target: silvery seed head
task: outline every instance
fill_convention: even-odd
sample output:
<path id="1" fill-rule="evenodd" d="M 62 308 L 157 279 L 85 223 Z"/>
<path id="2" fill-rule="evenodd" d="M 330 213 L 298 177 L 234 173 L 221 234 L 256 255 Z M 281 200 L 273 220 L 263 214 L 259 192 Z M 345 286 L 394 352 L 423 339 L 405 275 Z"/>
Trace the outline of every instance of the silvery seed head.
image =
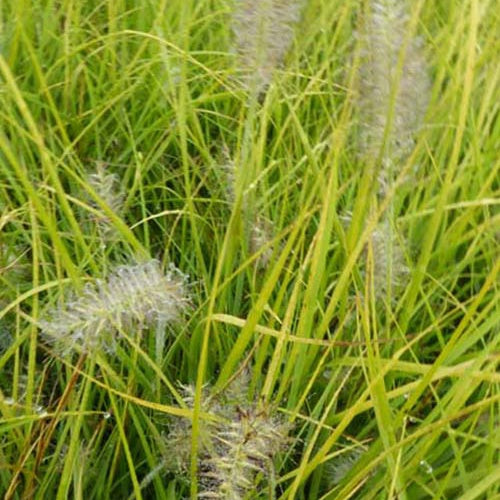
<path id="1" fill-rule="evenodd" d="M 347 476 L 363 455 L 364 450 L 361 448 L 353 448 L 333 458 L 326 463 L 325 472 L 326 480 L 329 486 L 332 486 L 338 484 Z"/>
<path id="2" fill-rule="evenodd" d="M 110 172 L 107 172 L 103 163 L 97 163 L 95 171 L 88 175 L 88 182 L 98 194 L 114 212 L 119 213 L 123 205 L 124 193 L 122 189 L 117 175 Z"/>
<path id="3" fill-rule="evenodd" d="M 422 42 L 418 39 L 411 39 L 406 46 L 401 74 L 398 76 L 398 62 L 406 41 L 409 18 L 405 0 L 370 0 L 370 10 L 362 37 L 362 62 L 360 70 L 360 95 L 359 106 L 362 124 L 361 139 L 362 154 L 368 157 L 378 157 L 383 147 L 381 184 L 392 182 L 390 171 L 393 164 L 403 158 L 413 147 L 414 136 L 421 126 L 426 111 L 429 94 L 429 81 L 426 64 L 422 52 Z M 393 109 L 390 133 L 384 142 L 387 126 L 388 128 L 391 108 Z"/>
<path id="4" fill-rule="evenodd" d="M 301 2 L 297 0 L 235 0 L 232 27 L 234 38 L 235 50 L 238 56 L 238 63 L 244 86 L 249 90 L 255 91 L 257 94 L 265 90 L 270 83 L 274 72 L 281 64 L 292 43 L 294 35 L 294 26 L 299 20 L 300 16 Z"/>
<path id="5" fill-rule="evenodd" d="M 403 246 L 404 242 L 398 233 L 396 228 L 392 226 L 390 220 L 385 216 L 378 224 L 370 236 L 368 243 L 371 247 L 373 258 L 372 280 L 376 298 L 381 299 L 386 297 L 389 290 L 394 291 L 400 290 L 408 276 L 410 271 L 407 266 Z M 344 213 L 340 218 L 346 227 L 351 223 L 352 218 L 352 214 L 348 213 Z M 366 279 L 367 271 L 366 266 L 361 269 L 362 276 Z M 365 260 L 367 255 L 367 247 L 363 253 Z"/>
<path id="6" fill-rule="evenodd" d="M 222 183 L 224 199 L 228 202 L 229 205 L 233 205 L 236 200 L 236 167 L 233 158 L 231 157 L 229 149 L 224 145 L 221 152 L 222 160 L 219 165 L 219 170 L 222 175 Z"/>
<path id="7" fill-rule="evenodd" d="M 263 217 L 257 216 L 255 220 L 250 224 L 249 231 L 249 247 L 250 253 L 254 254 L 262 250 L 272 240 L 273 234 L 273 226 L 270 220 Z M 257 261 L 257 265 L 259 268 L 263 268 L 267 266 L 271 258 L 273 250 L 272 247 L 269 247 L 261 253 Z"/>
<path id="8" fill-rule="evenodd" d="M 164 460 L 166 468 L 174 472 L 186 475 L 189 471 L 191 450 L 191 441 L 192 425 L 190 420 L 186 419 L 172 419 L 169 426 L 169 430 L 166 442 L 169 453 L 165 456 Z M 216 433 L 216 422 L 206 419 L 200 420 L 198 438 L 198 445 L 200 456 L 206 457 L 211 446 L 214 433 Z M 210 396 L 208 387 L 204 387 L 202 391 L 201 411 L 206 414 L 217 415 L 221 413 L 222 409 L 220 408 L 218 400 Z M 185 405 L 189 408 L 194 408 L 195 387 L 190 385 L 181 385 L 180 390 Z"/>
<path id="9" fill-rule="evenodd" d="M 273 465 L 273 457 L 283 449 L 289 429 L 288 424 L 265 409 L 258 409 L 254 406 L 238 409 L 231 420 L 214 435 L 215 443 L 214 452 L 207 462 L 212 466 L 208 487 L 204 493 L 205 498 L 231 499 L 238 500 L 246 498 L 248 494 L 254 490 L 256 477 L 260 473 L 267 477 Z"/>
<path id="10" fill-rule="evenodd" d="M 370 242 L 373 252 L 373 278 L 375 293 L 377 297 L 381 298 L 385 296 L 390 288 L 397 289 L 401 287 L 408 275 L 409 270 L 406 265 L 404 253 L 398 240 L 394 228 L 392 228 L 388 219 L 383 219 L 379 224 L 372 234 Z"/>
<path id="11" fill-rule="evenodd" d="M 91 187 L 95 190 L 98 195 L 108 206 L 115 214 L 120 215 L 123 209 L 125 194 L 118 177 L 114 174 L 107 171 L 103 163 L 98 162 L 95 171 L 87 176 L 87 181 Z M 113 229 L 108 218 L 104 214 L 97 219 L 97 226 L 101 236 L 105 239 L 109 239 L 113 234 Z M 98 208 L 93 200 L 91 203 L 95 208 Z"/>
<path id="12" fill-rule="evenodd" d="M 269 244 L 273 237 L 274 228 L 272 222 L 258 213 L 258 203 L 249 203 L 249 192 L 255 190 L 256 186 L 254 182 L 243 195 L 241 209 L 242 221 L 249 252 L 251 255 L 261 251 L 259 256 L 256 263 L 258 268 L 265 268 L 268 264 L 272 255 L 273 250 L 270 246 L 263 251 L 260 250 Z M 219 168 L 222 175 L 224 194 L 228 204 L 234 206 L 236 199 L 236 179 L 242 170 L 238 171 L 234 161 L 231 157 L 228 148 L 223 146 L 222 153 L 223 160 Z"/>
<path id="13" fill-rule="evenodd" d="M 255 490 L 258 474 L 267 479 L 273 466 L 273 460 L 287 443 L 290 425 L 270 408 L 248 401 L 248 385 L 245 374 L 239 377 L 222 393 L 214 395 L 205 386 L 202 397 L 202 411 L 214 416 L 213 420 L 200 420 L 199 432 L 198 480 L 200 488 L 199 498 L 209 499 L 242 500 Z M 166 442 L 170 455 L 175 458 L 169 460 L 171 471 L 185 474 L 189 471 L 191 436 L 191 422 L 187 420 L 173 420 Z M 189 408 L 194 405 L 194 388 L 184 388 L 184 401 Z"/>
<path id="14" fill-rule="evenodd" d="M 41 323 L 42 334 L 64 354 L 75 350 L 79 352 L 91 353 L 95 350 L 106 349 L 113 349 L 117 336 L 122 332 L 128 332 L 157 325 L 164 328 L 166 324 L 176 321 L 189 303 L 187 292 L 187 278 L 172 265 L 165 275 L 156 260 L 151 260 L 145 263 L 116 267 L 107 280 L 97 279 L 87 284 L 81 292 L 75 292 L 58 308 L 50 311 Z"/>

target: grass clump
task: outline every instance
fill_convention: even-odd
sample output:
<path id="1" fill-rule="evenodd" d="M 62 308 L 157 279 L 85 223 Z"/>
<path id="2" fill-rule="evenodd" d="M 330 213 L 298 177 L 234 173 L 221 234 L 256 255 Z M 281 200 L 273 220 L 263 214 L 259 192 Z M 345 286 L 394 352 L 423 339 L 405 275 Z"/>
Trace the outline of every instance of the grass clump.
<path id="1" fill-rule="evenodd" d="M 346 499 L 497 498 L 499 476 L 499 356 L 498 73 L 496 69 L 498 18 L 493 1 L 281 1 L 62 2 L 3 1 L 0 14 L 0 497 L 14 499 L 202 498 L 307 500 Z"/>

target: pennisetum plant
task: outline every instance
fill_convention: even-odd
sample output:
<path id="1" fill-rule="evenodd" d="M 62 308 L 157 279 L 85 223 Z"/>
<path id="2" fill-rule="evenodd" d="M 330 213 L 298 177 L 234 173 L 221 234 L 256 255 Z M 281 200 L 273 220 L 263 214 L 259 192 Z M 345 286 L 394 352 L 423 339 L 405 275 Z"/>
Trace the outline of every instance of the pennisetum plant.
<path id="1" fill-rule="evenodd" d="M 48 311 L 40 323 L 41 331 L 45 338 L 53 344 L 57 351 L 64 355 L 76 352 L 87 354 L 102 350 L 113 350 L 119 333 L 155 326 L 160 330 L 170 323 L 176 321 L 189 304 L 187 289 L 187 277 L 172 265 L 165 274 L 156 259 L 144 263 L 119 266 L 114 269 L 106 280 L 96 279 L 86 284 L 82 291 L 73 291 L 60 306 Z"/>
<path id="2" fill-rule="evenodd" d="M 373 158 L 379 158 L 374 170 L 377 174 L 379 196 L 383 198 L 387 195 L 406 158 L 413 148 L 415 135 L 421 127 L 427 106 L 429 91 L 429 80 L 421 40 L 409 34 L 410 18 L 405 0 L 369 0 L 361 38 L 360 92 L 358 105 L 361 122 L 361 136 L 360 155 L 368 165 L 373 165 Z M 391 205 L 371 237 L 374 257 L 374 278 L 376 294 L 380 296 L 386 292 L 389 284 L 399 285 L 408 271 L 404 263 L 403 251 L 393 231 Z"/>
<path id="3" fill-rule="evenodd" d="M 425 61 L 422 50 L 422 41 L 418 38 L 409 38 L 408 31 L 410 20 L 405 0 L 371 0 L 361 39 L 362 48 L 360 74 L 360 92 L 359 107 L 361 118 L 361 152 L 366 157 L 381 157 L 382 161 L 381 182 L 382 188 L 393 181 L 388 170 L 403 159 L 412 149 L 415 134 L 420 128 L 426 111 L 429 93 L 429 80 Z"/>
<path id="4" fill-rule="evenodd" d="M 256 264 L 262 268 L 268 263 L 271 251 L 263 249 L 271 240 L 273 231 L 272 222 L 262 214 L 256 194 L 255 175 L 249 153 L 254 135 L 254 119 L 258 101 L 264 96 L 272 81 L 274 73 L 282 64 L 292 44 L 295 33 L 295 25 L 299 22 L 303 0 L 234 0 L 231 23 L 233 38 L 232 50 L 236 55 L 236 63 L 239 80 L 243 88 L 248 92 L 249 106 L 241 152 L 238 159 L 229 163 L 232 167 L 232 171 L 228 172 L 228 183 L 233 184 L 230 189 L 231 197 L 228 201 L 234 206 L 239 196 L 242 196 L 239 207 L 244 235 L 251 253 L 261 252 Z"/>
<path id="5" fill-rule="evenodd" d="M 269 406 L 248 401 L 248 388 L 246 383 L 237 378 L 224 392 L 213 394 L 208 386 L 204 387 L 201 405 L 202 411 L 212 417 L 200 422 L 198 468 L 199 498 L 242 500 L 256 491 L 258 481 L 264 479 L 269 481 L 272 475 L 275 458 L 288 442 L 289 424 Z M 189 469 L 191 445 L 191 422 L 185 419 L 172 421 L 166 441 L 167 453 L 171 458 L 166 461 L 167 468 L 175 473 L 186 475 Z M 194 404 L 194 387 L 183 386 L 184 404 L 191 408 Z"/>
<path id="6" fill-rule="evenodd" d="M 117 175 L 106 170 L 104 162 L 98 162 L 94 171 L 87 175 L 87 182 L 95 191 L 98 196 L 102 199 L 115 214 L 120 215 L 123 210 L 125 195 L 123 188 Z M 114 229 L 109 220 L 105 215 L 99 215 L 96 220 L 96 224 L 101 242 L 104 243 L 114 237 Z M 97 208 L 96 203 L 91 200 L 91 205 Z"/>
<path id="7" fill-rule="evenodd" d="M 241 74 L 244 87 L 258 94 L 262 92 L 267 88 L 271 81 L 275 70 L 280 67 L 292 43 L 294 35 L 294 26 L 300 18 L 301 2 L 297 0 L 235 0 L 232 22 L 232 28 L 234 36 L 234 49 L 237 55 L 238 69 Z"/>

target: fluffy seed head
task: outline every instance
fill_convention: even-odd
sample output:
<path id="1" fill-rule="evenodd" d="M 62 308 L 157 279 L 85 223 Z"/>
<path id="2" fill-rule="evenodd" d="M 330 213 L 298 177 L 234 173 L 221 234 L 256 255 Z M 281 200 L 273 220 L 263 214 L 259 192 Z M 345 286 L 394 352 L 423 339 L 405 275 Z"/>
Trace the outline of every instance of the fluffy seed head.
<path id="1" fill-rule="evenodd" d="M 198 469 L 200 490 L 199 498 L 209 499 L 242 500 L 254 491 L 258 473 L 268 478 L 275 456 L 283 449 L 291 426 L 269 408 L 248 402 L 248 385 L 239 378 L 223 393 L 212 397 L 207 387 L 203 392 L 202 411 L 215 417 L 213 421 L 200 421 Z M 170 459 L 170 469 L 175 472 L 187 474 L 189 467 L 191 436 L 191 422 L 187 420 L 177 420 L 172 423 L 167 439 L 167 447 L 175 459 Z M 184 399 L 188 407 L 192 407 L 194 402 L 194 388 L 184 388 Z"/>
<path id="2" fill-rule="evenodd" d="M 119 215 L 123 209 L 125 195 L 118 177 L 114 174 L 106 171 L 103 163 L 98 162 L 94 172 L 88 175 L 87 181 L 96 192 L 100 198 L 104 201 L 113 212 Z M 103 214 L 97 221 L 98 230 L 104 239 L 108 239 L 113 236 L 113 229 L 107 217 Z M 98 208 L 92 199 L 91 204 L 96 208 Z"/>
<path id="3" fill-rule="evenodd" d="M 187 419 L 173 419 L 169 426 L 169 431 L 166 442 L 168 452 L 164 458 L 165 466 L 168 470 L 185 475 L 189 473 L 190 458 L 191 452 L 191 421 Z M 198 436 L 199 440 L 198 443 L 201 456 L 206 456 L 211 446 L 213 436 L 217 431 L 216 423 L 210 420 L 204 419 L 200 421 Z M 207 387 L 204 387 L 202 393 L 201 409 L 203 413 L 214 415 L 221 414 L 222 410 L 217 399 L 212 398 Z M 181 385 L 180 392 L 187 407 L 194 408 L 195 387 L 190 385 Z"/>
<path id="4" fill-rule="evenodd" d="M 389 289 L 394 290 L 398 290 L 404 285 L 410 271 L 407 266 L 404 251 L 396 228 L 392 227 L 389 219 L 384 217 L 372 233 L 368 243 L 371 247 L 373 255 L 373 262 L 372 277 L 376 298 L 385 298 Z M 346 213 L 340 216 L 346 227 L 351 223 L 352 214 Z M 363 277 L 367 276 L 367 270 L 365 266 L 361 271 Z M 363 254 L 366 259 L 367 253 L 367 247 Z"/>
<path id="5" fill-rule="evenodd" d="M 300 18 L 300 1 L 296 0 L 235 0 L 235 5 L 232 24 L 239 67 L 243 76 L 243 83 L 246 88 L 261 93 L 270 83 L 274 72 L 281 64 L 292 43 L 294 34 L 294 26 Z"/>
<path id="6" fill-rule="evenodd" d="M 231 205 L 235 204 L 236 196 L 235 188 L 236 186 L 236 170 L 235 163 L 231 156 L 228 148 L 224 145 L 221 152 L 222 160 L 219 165 L 219 170 L 221 173 L 223 191 L 224 199 Z"/>
<path id="7" fill-rule="evenodd" d="M 106 280 L 97 279 L 85 286 L 82 292 L 72 294 L 66 302 L 58 308 L 49 312 L 46 319 L 41 322 L 42 333 L 64 354 L 75 350 L 88 353 L 101 348 L 112 349 L 116 340 L 116 336 L 122 331 L 129 331 L 155 325 L 163 326 L 178 319 L 182 311 L 186 309 L 189 301 L 186 289 L 187 278 L 172 265 L 165 275 L 161 270 L 159 264 L 155 259 L 145 263 L 117 267 Z"/>
<path id="8" fill-rule="evenodd" d="M 124 199 L 124 194 L 118 178 L 115 174 L 106 171 L 104 166 L 102 163 L 98 163 L 94 172 L 88 176 L 88 182 L 98 194 L 114 212 L 119 213 L 122 207 Z"/>
<path id="9" fill-rule="evenodd" d="M 248 242 L 248 248 L 251 254 L 257 253 L 272 240 L 274 231 L 273 223 L 268 219 L 258 214 L 258 210 L 256 210 L 254 205 L 250 204 L 248 198 L 248 191 L 255 189 L 254 183 L 247 192 L 243 192 L 243 197 L 241 210 L 245 235 Z M 222 150 L 222 156 L 223 162 L 220 163 L 220 169 L 225 198 L 229 205 L 234 205 L 236 200 L 236 179 L 239 173 L 235 164 L 231 157 L 228 149 L 224 146 Z M 265 268 L 269 262 L 273 252 L 272 248 L 268 248 L 262 251 L 256 263 L 258 268 Z"/>
<path id="10" fill-rule="evenodd" d="M 376 295 L 381 298 L 387 294 L 389 287 L 394 288 L 399 288 L 403 284 L 406 277 L 408 276 L 409 270 L 406 265 L 403 250 L 388 220 L 384 219 L 371 235 L 371 243 L 373 251 L 373 275 L 374 287 Z"/>
<path id="11" fill-rule="evenodd" d="M 263 217 L 257 216 L 255 222 L 254 220 L 249 229 L 249 249 L 252 254 L 258 252 L 271 241 L 273 234 L 273 227 L 271 221 Z M 258 259 L 257 264 L 259 268 L 263 268 L 267 266 L 272 256 L 272 248 L 268 248 L 262 252 Z"/>
<path id="12" fill-rule="evenodd" d="M 413 137 L 420 127 L 426 110 L 429 93 L 429 82 L 426 65 L 421 49 L 422 44 L 419 39 L 409 40 L 405 51 L 402 71 L 399 80 L 397 73 L 399 57 L 406 41 L 409 18 L 407 12 L 405 0 L 371 0 L 370 10 L 362 37 L 363 50 L 362 57 L 359 106 L 362 120 L 361 143 L 362 153 L 367 157 L 377 157 L 383 147 L 383 163 L 382 182 L 389 182 L 387 171 L 392 163 L 398 161 L 410 151 L 413 145 Z M 390 134 L 384 143 L 384 137 L 392 105 L 393 115 Z"/>
<path id="13" fill-rule="evenodd" d="M 325 473 L 326 479 L 330 486 L 338 484 L 343 480 L 357 463 L 362 456 L 364 451 L 362 448 L 353 448 L 339 455 L 327 462 Z"/>
<path id="14" fill-rule="evenodd" d="M 259 473 L 267 475 L 272 464 L 273 456 L 282 449 L 289 428 L 281 419 L 274 417 L 266 410 L 258 410 L 253 407 L 240 410 L 230 422 L 215 435 L 216 442 L 215 453 L 210 457 L 209 462 L 212 467 L 211 482 L 206 498 L 231 499 L 243 499 L 255 487 L 255 476 Z"/>

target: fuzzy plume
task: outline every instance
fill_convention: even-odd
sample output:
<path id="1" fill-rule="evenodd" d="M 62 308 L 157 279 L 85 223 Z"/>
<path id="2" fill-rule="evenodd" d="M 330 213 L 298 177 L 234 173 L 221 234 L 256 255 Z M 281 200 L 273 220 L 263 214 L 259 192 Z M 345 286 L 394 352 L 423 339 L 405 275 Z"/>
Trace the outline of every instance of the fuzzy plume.
<path id="1" fill-rule="evenodd" d="M 182 311 L 186 309 L 189 302 L 187 291 L 187 278 L 172 265 L 165 275 L 161 270 L 159 264 L 155 259 L 145 263 L 118 267 L 114 270 L 106 281 L 97 279 L 85 286 L 82 292 L 75 293 L 60 307 L 49 312 L 46 319 L 41 322 L 42 333 L 64 354 L 75 350 L 81 352 L 90 353 L 97 349 L 112 349 L 116 340 L 116 336 L 122 331 L 131 331 L 155 325 L 163 326 L 178 319 Z"/>
<path id="2" fill-rule="evenodd" d="M 221 174 L 221 185 L 223 189 L 223 198 L 230 206 L 234 205 L 236 198 L 236 175 L 237 175 L 235 163 L 230 153 L 229 148 L 224 144 L 221 151 L 221 160 L 218 165 L 218 170 Z"/>
<path id="3" fill-rule="evenodd" d="M 429 90 L 429 82 L 426 65 L 421 49 L 422 43 L 418 38 L 406 41 L 409 18 L 404 0 L 370 0 L 370 8 L 362 38 L 362 57 L 359 106 L 362 119 L 362 153 L 367 157 L 378 157 L 382 148 L 383 169 L 381 175 L 381 184 L 385 185 L 391 182 L 389 171 L 392 163 L 396 162 L 408 154 L 412 147 L 414 135 L 421 126 L 428 102 Z M 386 141 L 384 139 L 391 108 L 393 108 L 391 128 Z M 401 75 L 398 79 L 398 63 L 402 50 L 405 51 Z"/>
<path id="4" fill-rule="evenodd" d="M 253 224 L 247 224 L 247 226 L 251 226 L 246 230 L 249 232 L 249 249 L 252 254 L 259 252 L 261 253 L 257 261 L 257 266 L 260 268 L 265 268 L 269 263 L 272 255 L 273 249 L 270 247 L 262 251 L 263 248 L 272 240 L 274 228 L 271 221 L 262 217 L 257 216 Z"/>
<path id="5" fill-rule="evenodd" d="M 404 284 L 410 272 L 406 264 L 404 250 L 398 238 L 397 228 L 391 226 L 390 220 L 386 217 L 383 217 L 371 234 L 368 244 L 371 248 L 373 256 L 373 267 L 372 276 L 375 293 L 376 298 L 380 299 L 385 298 L 389 290 L 399 290 Z M 352 215 L 349 213 L 341 215 L 341 219 L 346 227 L 351 223 Z M 366 267 L 361 269 L 362 277 L 366 277 L 367 271 Z M 367 248 L 365 248 L 364 256 L 366 259 L 367 253 Z"/>
<path id="6" fill-rule="evenodd" d="M 115 214 L 120 215 L 123 209 L 125 195 L 118 177 L 114 174 L 106 171 L 103 163 L 98 162 L 95 171 L 87 176 L 87 180 L 91 187 L 95 190 L 98 195 L 108 206 Z M 108 240 L 114 235 L 114 231 L 107 216 L 103 215 L 97 219 L 97 226 L 100 234 L 103 239 Z M 91 199 L 91 205 L 98 208 L 95 202 Z"/>
<path id="7" fill-rule="evenodd" d="M 301 8 L 300 1 L 294 0 L 235 0 L 235 5 L 232 24 L 235 42 L 235 50 L 238 56 L 239 68 L 243 76 L 243 83 L 246 88 L 260 93 L 270 84 L 274 72 L 281 64 L 292 43 L 294 35 L 294 25 L 299 21 Z"/>
<path id="8" fill-rule="evenodd" d="M 241 212 L 245 236 L 250 254 L 261 252 L 256 262 L 258 268 L 263 269 L 269 264 L 273 251 L 271 247 L 261 250 L 266 246 L 268 246 L 274 235 L 275 230 L 272 221 L 265 217 L 259 214 L 259 202 L 254 202 L 253 204 L 249 203 L 248 198 L 249 191 L 256 188 L 254 183 L 249 190 L 243 193 Z M 219 165 L 219 170 L 221 173 L 223 191 L 223 195 L 229 206 L 234 206 L 236 199 L 236 179 L 239 173 L 227 147 L 225 145 L 222 149 L 222 160 Z"/>
<path id="9" fill-rule="evenodd" d="M 362 448 L 351 448 L 327 462 L 325 469 L 326 482 L 327 481 L 329 487 L 339 484 L 349 473 L 355 466 L 363 455 L 364 451 Z"/>
<path id="10" fill-rule="evenodd" d="M 186 476 L 189 472 L 191 449 L 191 421 L 186 419 L 175 419 L 170 422 L 166 445 L 168 452 L 164 457 L 165 467 L 169 470 Z M 200 421 L 198 436 L 198 447 L 201 456 L 206 457 L 209 453 L 214 434 L 217 432 L 217 424 L 214 420 L 204 419 Z M 204 413 L 215 417 L 223 412 L 223 409 L 216 398 L 212 398 L 209 393 L 208 388 L 204 387 L 202 392 L 201 411 Z M 180 390 L 185 405 L 190 408 L 194 408 L 195 387 L 190 385 L 181 385 Z"/>
<path id="11" fill-rule="evenodd" d="M 409 272 L 408 267 L 406 266 L 404 254 L 402 249 L 392 227 L 387 219 L 383 219 L 372 233 L 370 242 L 372 247 L 374 264 L 373 275 L 374 287 L 376 296 L 381 298 L 385 296 L 390 288 L 400 288 Z"/>
<path id="12" fill-rule="evenodd" d="M 223 394 L 211 396 L 207 387 L 203 392 L 202 411 L 213 416 L 213 420 L 200 422 L 198 469 L 200 489 L 199 498 L 209 499 L 242 500 L 255 491 L 258 474 L 268 478 L 273 465 L 273 460 L 288 441 L 287 437 L 290 427 L 281 417 L 272 412 L 270 408 L 259 406 L 255 403 L 248 403 L 246 383 L 238 380 Z M 170 455 L 176 458 L 167 463 L 168 468 L 174 472 L 186 474 L 189 469 L 191 438 L 191 422 L 187 420 L 177 420 L 172 423 L 167 439 L 167 447 Z M 192 407 L 194 402 L 194 387 L 183 387 L 184 399 L 188 407 Z"/>

